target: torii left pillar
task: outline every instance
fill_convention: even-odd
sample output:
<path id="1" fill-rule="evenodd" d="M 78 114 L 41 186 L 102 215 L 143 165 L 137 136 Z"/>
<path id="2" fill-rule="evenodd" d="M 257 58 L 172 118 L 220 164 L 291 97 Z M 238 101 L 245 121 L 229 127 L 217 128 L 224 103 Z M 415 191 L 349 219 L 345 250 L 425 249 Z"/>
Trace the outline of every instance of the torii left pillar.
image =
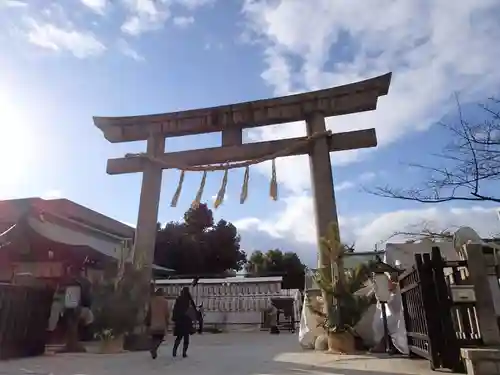
<path id="1" fill-rule="evenodd" d="M 143 172 L 138 215 L 133 250 L 133 257 L 134 265 L 142 267 L 142 272 L 143 282 L 148 282 L 148 289 L 152 278 L 152 268 L 157 231 L 157 224 L 162 181 L 162 167 L 156 163 L 146 161 Z M 150 136 L 147 141 L 147 154 L 154 157 L 162 156 L 165 151 L 165 138 L 160 134 Z"/>

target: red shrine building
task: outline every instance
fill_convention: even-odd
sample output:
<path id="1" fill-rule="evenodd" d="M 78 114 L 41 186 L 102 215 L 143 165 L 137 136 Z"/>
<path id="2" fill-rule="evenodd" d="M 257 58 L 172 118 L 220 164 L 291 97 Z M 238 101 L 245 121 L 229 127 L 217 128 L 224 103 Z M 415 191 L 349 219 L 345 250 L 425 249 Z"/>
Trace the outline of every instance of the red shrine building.
<path id="1" fill-rule="evenodd" d="M 0 201 L 0 282 L 12 282 L 17 275 L 27 274 L 50 284 L 55 285 L 83 269 L 91 283 L 102 277 L 104 265 L 108 262 L 116 261 L 123 258 L 123 241 L 131 241 L 134 235 L 134 228 L 69 200 L 65 199 L 46 200 L 39 198 L 29 198 Z"/>

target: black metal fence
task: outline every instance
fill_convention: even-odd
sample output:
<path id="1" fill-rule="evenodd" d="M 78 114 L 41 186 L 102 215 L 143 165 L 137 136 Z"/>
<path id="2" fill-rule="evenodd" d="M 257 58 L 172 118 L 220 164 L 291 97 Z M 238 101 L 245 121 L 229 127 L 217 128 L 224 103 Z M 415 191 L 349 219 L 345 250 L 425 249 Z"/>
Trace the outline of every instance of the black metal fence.
<path id="1" fill-rule="evenodd" d="M 432 369 L 445 368 L 464 373 L 464 369 L 460 354 L 460 348 L 483 345 L 478 325 L 473 290 L 468 282 L 467 261 L 461 261 L 450 262 L 442 259 L 439 247 L 433 247 L 432 254 L 415 254 L 416 264 L 413 268 L 400 276 L 400 287 L 410 355 L 420 356 L 429 360 Z"/>
<path id="2" fill-rule="evenodd" d="M 0 359 L 7 359 L 23 357 L 35 356 L 44 354 L 47 337 L 47 328 L 53 297 L 53 290 L 47 288 L 28 286 L 5 284 L 0 284 Z"/>
<path id="3" fill-rule="evenodd" d="M 431 349 L 435 344 L 435 340 L 433 340 L 433 327 L 428 327 L 429 323 L 432 324 L 431 311 L 425 308 L 430 304 L 424 304 L 422 289 L 429 286 L 424 283 L 429 279 L 422 275 L 423 269 L 420 256 L 417 261 L 421 265 L 405 273 L 400 278 L 400 286 L 402 298 L 402 302 L 408 342 L 410 353 L 430 360 L 433 367 L 438 362 L 437 351 Z"/>

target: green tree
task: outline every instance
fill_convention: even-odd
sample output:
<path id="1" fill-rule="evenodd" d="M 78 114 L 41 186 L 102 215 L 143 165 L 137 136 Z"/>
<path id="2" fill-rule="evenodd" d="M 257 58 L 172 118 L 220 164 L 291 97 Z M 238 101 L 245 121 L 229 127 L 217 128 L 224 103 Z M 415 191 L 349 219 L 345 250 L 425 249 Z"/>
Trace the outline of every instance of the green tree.
<path id="1" fill-rule="evenodd" d="M 201 203 L 197 207 L 193 207 L 189 208 L 184 215 L 184 222 L 187 227 L 192 233 L 199 234 L 206 231 L 214 225 L 213 213 L 211 209 L 209 209 L 207 204 Z"/>
<path id="2" fill-rule="evenodd" d="M 208 277 L 221 276 L 232 271 L 240 271 L 246 262 L 246 255 L 240 248 L 240 237 L 234 225 L 222 219 L 214 225 L 213 213 L 206 204 L 201 204 L 197 207 L 188 209 L 184 216 L 184 222 L 170 222 L 158 231 L 155 252 L 155 263 L 161 266 L 173 269 L 177 275 Z"/>
<path id="3" fill-rule="evenodd" d="M 253 252 L 248 261 L 245 267 L 248 274 L 255 276 L 283 276 L 283 288 L 288 289 L 303 289 L 305 282 L 305 266 L 301 261 L 297 254 L 293 252 L 283 252 L 279 249 L 272 249 L 264 253 L 258 250 Z"/>

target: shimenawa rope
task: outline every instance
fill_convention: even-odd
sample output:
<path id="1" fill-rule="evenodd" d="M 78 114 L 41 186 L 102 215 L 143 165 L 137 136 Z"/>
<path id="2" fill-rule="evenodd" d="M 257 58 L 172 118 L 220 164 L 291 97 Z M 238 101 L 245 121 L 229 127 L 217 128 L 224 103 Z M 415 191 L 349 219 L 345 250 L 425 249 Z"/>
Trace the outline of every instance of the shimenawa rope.
<path id="1" fill-rule="evenodd" d="M 324 131 L 326 132 L 316 133 L 299 142 L 288 148 L 278 151 L 278 152 L 242 162 L 229 162 L 218 164 L 194 166 L 190 166 L 170 164 L 165 162 L 159 158 L 149 155 L 146 153 L 126 154 L 125 158 L 144 158 L 161 166 L 166 169 L 179 169 L 181 172 L 177 188 L 171 202 L 171 207 L 176 207 L 182 190 L 185 172 L 191 171 L 204 172 L 195 200 L 192 203 L 192 207 L 198 206 L 201 202 L 208 172 L 223 170 L 224 174 L 223 180 L 214 204 L 217 209 L 222 203 L 224 199 L 228 181 L 228 172 L 230 169 L 245 168 L 244 179 L 240 196 L 240 205 L 246 201 L 248 194 L 249 170 L 249 166 L 272 160 L 272 173 L 270 185 L 270 196 L 275 202 L 278 198 L 278 189 L 275 158 L 287 156 L 303 147 L 307 144 L 323 136 L 331 136 L 332 131 Z"/>

